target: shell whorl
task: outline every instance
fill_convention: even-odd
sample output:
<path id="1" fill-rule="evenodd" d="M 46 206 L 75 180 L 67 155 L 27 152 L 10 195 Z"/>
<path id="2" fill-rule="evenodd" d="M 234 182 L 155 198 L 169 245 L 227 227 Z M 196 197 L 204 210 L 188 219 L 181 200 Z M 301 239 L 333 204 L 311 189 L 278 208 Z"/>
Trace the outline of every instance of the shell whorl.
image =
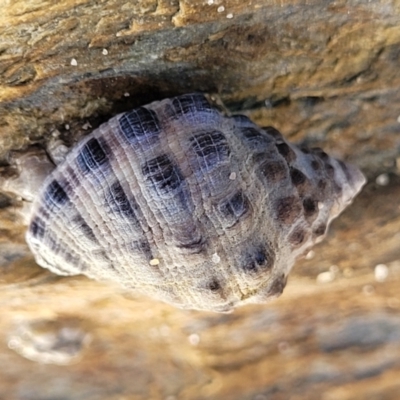
<path id="1" fill-rule="evenodd" d="M 250 302 L 262 302 L 281 293 L 294 260 L 324 236 L 330 220 L 340 213 L 358 192 L 366 181 L 358 169 L 330 157 L 320 149 L 300 148 L 288 143 L 275 128 L 260 128 L 244 116 L 226 117 L 208 103 L 202 94 L 189 94 L 153 103 L 114 117 L 87 136 L 71 150 L 63 163 L 48 176 L 35 203 L 27 236 L 27 241 L 39 264 L 58 274 L 84 274 L 95 279 L 115 281 L 127 288 L 132 288 L 180 307 L 220 311 L 227 311 L 236 306 Z"/>

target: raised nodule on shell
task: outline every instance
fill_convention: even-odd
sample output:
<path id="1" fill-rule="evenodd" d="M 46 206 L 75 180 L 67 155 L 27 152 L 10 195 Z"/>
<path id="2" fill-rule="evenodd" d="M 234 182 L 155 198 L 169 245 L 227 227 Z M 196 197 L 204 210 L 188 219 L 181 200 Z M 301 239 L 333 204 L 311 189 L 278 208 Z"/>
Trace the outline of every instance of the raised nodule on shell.
<path id="1" fill-rule="evenodd" d="M 289 272 L 295 260 L 325 235 L 329 222 L 347 206 L 365 183 L 364 177 L 357 168 L 332 158 L 319 149 L 305 149 L 289 144 L 275 128 L 260 128 L 244 116 L 226 117 L 210 105 L 202 94 L 191 94 L 156 102 L 116 116 L 83 139 L 47 178 L 35 203 L 27 235 L 27 241 L 39 264 L 58 274 L 84 274 L 95 279 L 112 281 L 180 307 L 224 312 L 246 303 L 263 302 L 282 293 Z"/>

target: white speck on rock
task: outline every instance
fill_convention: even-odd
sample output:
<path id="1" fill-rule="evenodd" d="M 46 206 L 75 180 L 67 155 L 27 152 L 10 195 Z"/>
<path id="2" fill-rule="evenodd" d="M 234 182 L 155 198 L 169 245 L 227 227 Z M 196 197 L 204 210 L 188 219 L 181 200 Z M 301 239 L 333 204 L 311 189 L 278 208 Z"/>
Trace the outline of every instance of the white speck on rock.
<path id="1" fill-rule="evenodd" d="M 63 141 L 59 139 L 56 135 L 52 140 L 49 141 L 46 147 L 47 154 L 48 154 L 55 165 L 58 165 L 63 162 L 70 149 L 65 145 Z"/>
<path id="2" fill-rule="evenodd" d="M 264 103 L 265 105 L 268 109 L 271 108 L 272 108 L 272 103 L 270 99 L 265 99 Z"/>
<path id="3" fill-rule="evenodd" d="M 314 258 L 315 254 L 316 253 L 312 250 L 310 250 L 305 257 L 306 260 L 310 260 Z"/>
<path id="4" fill-rule="evenodd" d="M 82 129 L 87 130 L 93 127 L 91 126 L 90 122 L 86 122 L 82 127 Z"/>
<path id="5" fill-rule="evenodd" d="M 169 336 L 170 332 L 170 327 L 166 325 L 162 325 L 159 329 L 159 332 L 161 336 L 165 337 Z"/>
<path id="6" fill-rule="evenodd" d="M 380 175 L 376 178 L 376 183 L 381 186 L 387 186 L 389 183 L 389 175 L 386 173 L 384 173 Z"/>
<path id="7" fill-rule="evenodd" d="M 78 64 L 76 59 L 74 58 L 72 58 L 70 62 L 70 65 L 73 66 L 77 66 Z"/>
<path id="8" fill-rule="evenodd" d="M 232 19 L 233 18 L 233 14 L 232 13 L 228 13 L 226 16 L 227 19 Z"/>
<path id="9" fill-rule="evenodd" d="M 375 280 L 378 282 L 382 282 L 386 280 L 388 276 L 389 272 L 389 271 L 388 267 L 384 264 L 379 264 L 375 266 L 374 273 Z"/>
<path id="10" fill-rule="evenodd" d="M 375 289 L 373 285 L 365 285 L 364 287 L 363 285 L 362 292 L 363 294 L 368 296 L 372 295 L 375 291 Z"/>
<path id="11" fill-rule="evenodd" d="M 220 6 L 217 8 L 217 12 L 220 13 L 222 13 L 225 9 L 225 7 L 224 6 Z"/>
<path id="12" fill-rule="evenodd" d="M 318 275 L 316 279 L 317 283 L 322 284 L 328 283 L 332 282 L 335 278 L 335 273 L 332 271 L 326 271 L 319 274 Z"/>
<path id="13" fill-rule="evenodd" d="M 150 265 L 155 266 L 159 265 L 160 262 L 159 259 L 153 258 L 155 259 L 151 259 L 149 263 Z"/>
<path id="14" fill-rule="evenodd" d="M 220 256 L 216 253 L 215 252 L 212 256 L 212 262 L 216 264 L 218 264 L 221 260 Z"/>
<path id="15" fill-rule="evenodd" d="M 235 172 L 233 172 L 229 175 L 229 179 L 231 180 L 235 180 L 237 176 Z"/>
<path id="16" fill-rule="evenodd" d="M 130 97 L 130 93 L 126 92 L 124 93 L 124 97 Z"/>
<path id="17" fill-rule="evenodd" d="M 197 346 L 200 342 L 200 336 L 197 334 L 192 334 L 190 335 L 189 335 L 188 339 L 189 343 L 193 346 Z"/>

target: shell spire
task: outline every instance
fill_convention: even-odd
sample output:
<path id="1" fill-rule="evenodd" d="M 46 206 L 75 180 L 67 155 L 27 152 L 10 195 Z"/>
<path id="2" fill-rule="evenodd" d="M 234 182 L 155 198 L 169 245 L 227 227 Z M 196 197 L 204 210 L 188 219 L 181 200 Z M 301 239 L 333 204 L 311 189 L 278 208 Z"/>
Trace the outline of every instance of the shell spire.
<path id="1" fill-rule="evenodd" d="M 116 116 L 95 130 L 72 149 L 64 161 L 47 177 L 35 202 L 26 239 L 39 264 L 58 274 L 68 275 L 81 273 L 98 280 L 110 280 L 180 307 L 226 312 L 242 304 L 265 301 L 280 294 L 295 260 L 325 235 L 329 222 L 347 206 L 365 183 L 365 179 L 357 168 L 330 157 L 320 149 L 306 149 L 289 144 L 275 128 L 259 128 L 245 116 L 227 117 L 211 106 L 203 95 L 195 93 L 153 103 Z"/>

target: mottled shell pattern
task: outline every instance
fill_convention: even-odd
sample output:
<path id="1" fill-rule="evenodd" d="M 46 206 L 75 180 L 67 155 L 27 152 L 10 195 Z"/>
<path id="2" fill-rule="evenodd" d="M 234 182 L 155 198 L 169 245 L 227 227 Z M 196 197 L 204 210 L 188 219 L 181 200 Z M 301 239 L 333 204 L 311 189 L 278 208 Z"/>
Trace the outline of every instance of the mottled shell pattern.
<path id="1" fill-rule="evenodd" d="M 329 222 L 343 210 L 360 190 L 365 180 L 357 168 L 330 157 L 320 149 L 299 148 L 287 142 L 276 129 L 259 127 L 243 115 L 227 117 L 211 106 L 202 94 L 190 94 L 156 102 L 116 116 L 91 133 L 72 149 L 64 161 L 48 176 L 35 203 L 27 235 L 27 242 L 40 265 L 62 275 L 84 274 L 94 279 L 113 281 L 179 307 L 224 312 L 242 304 L 264 302 L 281 294 L 285 286 L 288 274 L 296 259 L 325 235 Z"/>

